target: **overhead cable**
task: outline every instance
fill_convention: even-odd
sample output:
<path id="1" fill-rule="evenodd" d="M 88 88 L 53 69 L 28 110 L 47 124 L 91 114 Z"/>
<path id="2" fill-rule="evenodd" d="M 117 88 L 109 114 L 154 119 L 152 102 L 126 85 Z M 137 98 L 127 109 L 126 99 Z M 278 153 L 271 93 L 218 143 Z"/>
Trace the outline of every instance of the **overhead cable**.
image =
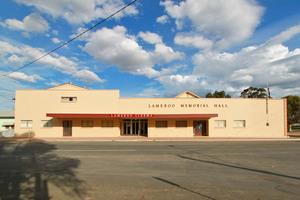
<path id="1" fill-rule="evenodd" d="M 135 0 L 130 3 L 126 5 L 106 18 L 99 22 L 93 26 L 87 29 L 61 45 L 45 54 L 30 62 L 14 70 L 0 76 L 7 76 L 12 73 L 20 70 L 31 65 L 36 62 L 50 54 L 65 46 L 71 42 L 75 40 L 83 35 L 96 27 L 114 16 L 122 11 L 133 4 L 139 0 Z"/>

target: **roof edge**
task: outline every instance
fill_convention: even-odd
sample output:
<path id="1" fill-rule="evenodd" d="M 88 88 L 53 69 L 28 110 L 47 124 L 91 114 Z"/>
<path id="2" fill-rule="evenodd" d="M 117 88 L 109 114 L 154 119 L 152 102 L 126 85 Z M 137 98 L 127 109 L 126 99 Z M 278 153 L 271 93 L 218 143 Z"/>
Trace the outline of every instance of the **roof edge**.
<path id="1" fill-rule="evenodd" d="M 195 98 L 201 98 L 201 97 L 188 90 L 185 91 L 174 97 L 175 98 L 182 98 L 180 97 L 184 94 L 187 94 L 194 97 Z"/>

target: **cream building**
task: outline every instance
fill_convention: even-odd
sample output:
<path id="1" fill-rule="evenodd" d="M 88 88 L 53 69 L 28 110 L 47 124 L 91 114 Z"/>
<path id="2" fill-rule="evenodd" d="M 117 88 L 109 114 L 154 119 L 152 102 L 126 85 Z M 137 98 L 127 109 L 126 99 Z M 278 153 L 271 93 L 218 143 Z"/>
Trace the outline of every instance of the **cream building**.
<path id="1" fill-rule="evenodd" d="M 15 135 L 21 137 L 51 138 L 52 137 L 107 137 L 140 136 L 155 138 L 156 137 L 218 137 L 261 138 L 281 138 L 287 136 L 287 105 L 285 99 L 253 99 L 233 98 L 229 99 L 207 98 L 201 98 L 191 92 L 187 91 L 173 98 L 119 98 L 119 90 L 92 90 L 74 85 L 69 83 L 43 90 L 16 90 L 15 115 Z"/>

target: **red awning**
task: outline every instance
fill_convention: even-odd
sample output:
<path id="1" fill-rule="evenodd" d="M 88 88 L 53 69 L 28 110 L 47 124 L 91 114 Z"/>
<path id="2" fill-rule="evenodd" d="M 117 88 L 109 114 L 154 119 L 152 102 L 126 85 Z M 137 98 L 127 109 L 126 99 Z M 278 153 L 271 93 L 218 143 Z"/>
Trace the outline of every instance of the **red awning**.
<path id="1" fill-rule="evenodd" d="M 207 118 L 218 117 L 218 114 L 96 114 L 68 113 L 47 113 L 46 115 L 47 117 L 64 118 Z"/>
<path id="2" fill-rule="evenodd" d="M 47 117 L 64 118 L 110 118 L 110 114 L 86 114 L 70 113 L 47 113 L 46 115 Z"/>

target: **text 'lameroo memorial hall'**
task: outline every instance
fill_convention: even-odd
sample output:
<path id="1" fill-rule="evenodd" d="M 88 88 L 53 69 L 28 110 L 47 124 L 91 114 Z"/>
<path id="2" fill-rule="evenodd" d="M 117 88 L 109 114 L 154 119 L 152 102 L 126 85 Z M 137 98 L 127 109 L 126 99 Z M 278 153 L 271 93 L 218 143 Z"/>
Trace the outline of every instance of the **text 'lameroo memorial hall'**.
<path id="1" fill-rule="evenodd" d="M 234 98 L 202 98 L 188 91 L 184 92 L 173 98 L 119 98 L 119 90 L 92 90 L 69 83 L 43 90 L 16 90 L 15 115 L 15 133 L 16 137 L 29 137 L 43 138 L 72 137 L 76 138 L 137 136 L 154 138 L 157 137 L 181 137 L 190 138 L 203 136 L 204 137 L 228 137 L 251 138 L 282 138 L 287 136 L 287 103 L 285 99 L 256 99 Z"/>

